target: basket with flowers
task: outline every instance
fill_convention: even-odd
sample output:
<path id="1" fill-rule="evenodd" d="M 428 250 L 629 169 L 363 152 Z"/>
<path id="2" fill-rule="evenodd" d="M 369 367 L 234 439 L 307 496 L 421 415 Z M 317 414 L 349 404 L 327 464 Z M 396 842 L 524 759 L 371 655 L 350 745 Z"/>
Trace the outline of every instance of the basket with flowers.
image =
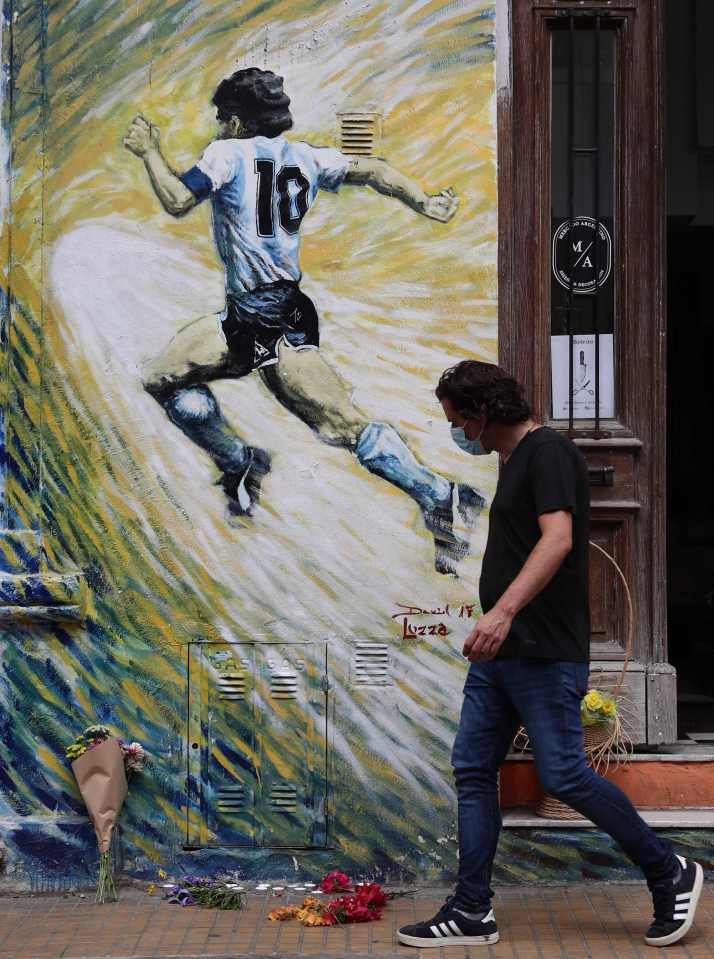
<path id="1" fill-rule="evenodd" d="M 614 695 L 591 687 L 583 697 L 580 704 L 580 715 L 583 731 L 583 745 L 588 764 L 597 772 L 605 776 L 613 760 L 616 768 L 624 761 L 632 750 L 633 744 L 625 730 L 622 718 L 624 704 L 618 702 Z M 536 813 L 546 818 L 561 819 L 583 818 L 562 801 L 545 793 L 536 806 Z"/>

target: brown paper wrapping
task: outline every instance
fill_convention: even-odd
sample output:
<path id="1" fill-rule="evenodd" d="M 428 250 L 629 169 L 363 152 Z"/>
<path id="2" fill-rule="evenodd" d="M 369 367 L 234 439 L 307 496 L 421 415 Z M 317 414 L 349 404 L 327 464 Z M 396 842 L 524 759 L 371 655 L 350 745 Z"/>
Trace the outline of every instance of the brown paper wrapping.
<path id="1" fill-rule="evenodd" d="M 127 793 L 127 785 L 123 755 L 117 739 L 110 739 L 86 752 L 71 764 L 72 768 L 95 830 L 100 853 L 108 852 L 113 828 Z"/>

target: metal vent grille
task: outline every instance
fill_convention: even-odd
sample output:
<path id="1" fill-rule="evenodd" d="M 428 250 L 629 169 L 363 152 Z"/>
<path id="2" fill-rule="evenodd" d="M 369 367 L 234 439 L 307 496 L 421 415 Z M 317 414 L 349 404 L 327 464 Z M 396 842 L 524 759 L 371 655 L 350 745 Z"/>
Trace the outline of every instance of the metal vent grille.
<path id="1" fill-rule="evenodd" d="M 390 668 L 389 647 L 385 644 L 369 642 L 358 642 L 355 649 L 353 674 L 355 683 L 359 685 L 388 685 L 392 683 Z"/>
<path id="2" fill-rule="evenodd" d="M 369 156 L 374 154 L 379 141 L 380 133 L 380 115 L 376 113 L 346 113 L 340 115 L 340 150 L 346 154 Z"/>
<path id="3" fill-rule="evenodd" d="M 271 790 L 270 799 L 271 806 L 277 811 L 290 812 L 297 810 L 297 789 L 293 784 L 282 782 L 273 785 Z"/>
<path id="4" fill-rule="evenodd" d="M 219 812 L 237 812 L 244 808 L 246 800 L 245 788 L 242 784 L 220 787 L 217 792 L 217 800 L 216 807 Z"/>
<path id="5" fill-rule="evenodd" d="M 275 673 L 271 676 L 271 696 L 275 699 L 296 699 L 298 691 L 298 678 L 297 674 L 286 671 Z"/>
<path id="6" fill-rule="evenodd" d="M 246 688 L 245 674 L 242 672 L 225 672 L 219 674 L 217 686 L 220 700 L 240 700 L 245 698 Z"/>

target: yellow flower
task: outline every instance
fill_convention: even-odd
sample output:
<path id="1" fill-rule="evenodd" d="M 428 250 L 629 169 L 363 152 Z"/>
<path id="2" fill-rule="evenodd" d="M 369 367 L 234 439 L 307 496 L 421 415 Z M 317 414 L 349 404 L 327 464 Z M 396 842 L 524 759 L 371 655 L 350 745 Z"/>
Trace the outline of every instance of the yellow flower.
<path id="1" fill-rule="evenodd" d="M 267 918 L 272 921 L 283 921 L 295 917 L 300 907 L 290 906 L 288 907 L 279 907 L 273 910 L 269 913 Z"/>
<path id="2" fill-rule="evenodd" d="M 609 717 L 614 717 L 617 711 L 615 702 L 611 699 L 604 699 L 602 705 L 602 710 L 603 714 Z"/>
<path id="3" fill-rule="evenodd" d="M 167 878 L 167 873 L 162 869 L 158 869 L 158 874 L 159 878 L 163 879 Z"/>
<path id="4" fill-rule="evenodd" d="M 148 887 L 147 891 L 149 895 L 153 895 L 155 891 L 156 887 L 154 883 L 151 883 Z"/>
<path id="5" fill-rule="evenodd" d="M 600 693 L 596 690 L 591 690 L 584 696 L 584 701 L 587 708 L 593 711 L 597 711 L 603 706 L 603 701 Z"/>
<path id="6" fill-rule="evenodd" d="M 330 921 L 319 915 L 309 912 L 302 918 L 300 920 L 303 925 L 309 927 L 323 926 L 330 925 Z"/>

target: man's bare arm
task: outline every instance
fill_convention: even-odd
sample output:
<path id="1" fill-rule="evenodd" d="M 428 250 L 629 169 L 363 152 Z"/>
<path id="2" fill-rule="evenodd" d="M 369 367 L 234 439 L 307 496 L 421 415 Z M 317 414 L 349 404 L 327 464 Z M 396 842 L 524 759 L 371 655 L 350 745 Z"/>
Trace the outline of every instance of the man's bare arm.
<path id="1" fill-rule="evenodd" d="M 124 146 L 144 161 L 154 192 L 167 212 L 176 217 L 182 216 L 198 203 L 197 199 L 168 165 L 160 150 L 160 134 L 158 128 L 150 123 L 141 115 L 137 115 L 130 126 L 124 141 Z"/>
<path id="2" fill-rule="evenodd" d="M 368 186 L 383 195 L 397 199 L 418 213 L 441 222 L 448 222 L 456 212 L 459 201 L 453 190 L 449 188 L 430 196 L 411 178 L 392 167 L 384 160 L 368 157 L 352 157 L 344 183 L 357 186 Z"/>

